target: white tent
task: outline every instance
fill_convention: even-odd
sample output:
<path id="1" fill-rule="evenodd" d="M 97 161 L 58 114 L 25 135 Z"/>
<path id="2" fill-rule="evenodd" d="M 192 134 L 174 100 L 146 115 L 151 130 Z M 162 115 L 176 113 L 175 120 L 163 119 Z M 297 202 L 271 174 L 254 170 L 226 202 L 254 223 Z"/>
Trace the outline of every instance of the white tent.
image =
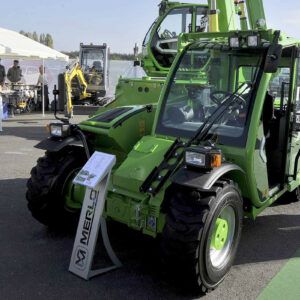
<path id="1" fill-rule="evenodd" d="M 62 53 L 44 45 L 14 31 L 6 29 L 0 27 L 0 58 L 15 59 L 19 58 L 23 59 L 32 60 L 43 60 L 43 71 L 44 69 L 44 60 L 51 59 L 55 60 L 68 61 L 69 57 Z M 42 113 L 44 117 L 44 85 L 43 83 L 42 92 Z"/>
<path id="2" fill-rule="evenodd" d="M 57 60 L 68 61 L 69 57 L 66 55 L 48 47 L 42 44 L 24 36 L 14 31 L 8 30 L 0 27 L 0 58 L 19 58 L 33 60 L 52 59 Z"/>

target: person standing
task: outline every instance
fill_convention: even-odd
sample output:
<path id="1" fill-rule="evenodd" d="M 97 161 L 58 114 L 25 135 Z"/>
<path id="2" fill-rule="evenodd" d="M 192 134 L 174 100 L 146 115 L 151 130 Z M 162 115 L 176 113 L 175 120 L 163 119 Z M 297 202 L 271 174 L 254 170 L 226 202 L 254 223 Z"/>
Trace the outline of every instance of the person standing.
<path id="1" fill-rule="evenodd" d="M 38 80 L 36 85 L 41 87 L 44 88 L 44 100 L 45 110 L 48 111 L 49 111 L 49 98 L 48 93 L 49 95 L 48 88 L 48 81 L 47 76 L 45 70 L 45 66 L 44 69 L 44 73 L 43 70 L 43 65 L 39 66 L 39 75 Z M 42 96 L 42 91 L 41 94 Z"/>
<path id="2" fill-rule="evenodd" d="M 12 83 L 16 83 L 20 82 L 23 75 L 22 76 L 22 71 L 19 65 L 19 61 L 18 60 L 14 60 L 13 65 L 8 71 L 7 73 L 7 77 Z"/>
<path id="3" fill-rule="evenodd" d="M 5 82 L 6 73 L 5 72 L 5 68 L 1 63 L 1 57 L 0 60 L 0 86 L 3 87 Z"/>

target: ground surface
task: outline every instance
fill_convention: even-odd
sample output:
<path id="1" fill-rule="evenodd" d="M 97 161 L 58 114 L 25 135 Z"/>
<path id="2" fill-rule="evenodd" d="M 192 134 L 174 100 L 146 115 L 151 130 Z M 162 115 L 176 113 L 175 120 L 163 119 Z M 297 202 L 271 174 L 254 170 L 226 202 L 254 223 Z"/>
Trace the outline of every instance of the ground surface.
<path id="1" fill-rule="evenodd" d="M 143 237 L 122 227 L 111 228 L 110 232 L 113 247 L 124 265 L 121 269 L 93 279 L 87 282 L 67 272 L 74 239 L 73 235 L 59 235 L 49 231 L 45 227 L 34 220 L 27 209 L 25 197 L 26 183 L 31 169 L 43 152 L 32 147 L 39 141 L 47 136 L 44 125 L 53 119 L 52 115 L 48 115 L 44 118 L 37 114 L 17 116 L 4 122 L 4 131 L 0 133 L 0 239 L 1 243 L 0 260 L 0 299 L 7 299 L 137 299 L 198 299 L 197 295 L 186 293 L 177 283 L 176 287 L 164 272 L 159 262 L 157 246 L 151 238 Z M 201 299 L 254 299 L 260 294 L 270 281 L 300 247 L 300 203 L 292 203 L 288 205 L 279 205 L 269 208 L 255 221 L 245 219 L 242 238 L 238 254 L 231 272 L 217 290 Z M 82 117 L 75 117 L 75 121 L 86 118 Z"/>

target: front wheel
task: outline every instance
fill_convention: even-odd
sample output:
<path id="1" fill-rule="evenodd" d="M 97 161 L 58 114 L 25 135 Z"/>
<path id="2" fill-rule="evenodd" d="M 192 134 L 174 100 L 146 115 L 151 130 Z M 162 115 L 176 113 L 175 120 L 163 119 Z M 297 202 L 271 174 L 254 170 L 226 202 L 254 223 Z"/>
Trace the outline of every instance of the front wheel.
<path id="1" fill-rule="evenodd" d="M 83 198 L 85 191 L 83 187 L 77 185 L 73 185 L 72 182 L 78 171 L 82 168 L 86 161 L 86 157 L 82 148 L 78 147 L 68 147 L 56 153 L 50 152 L 46 152 L 45 156 L 38 159 L 37 165 L 31 171 L 31 177 L 27 183 L 27 191 L 26 196 L 28 203 L 28 208 L 31 212 L 34 218 L 45 225 L 54 228 L 63 228 L 67 229 L 74 228 L 78 222 Z"/>
<path id="2" fill-rule="evenodd" d="M 162 246 L 163 256 L 168 266 L 195 288 L 200 291 L 205 292 L 215 289 L 223 280 L 225 276 L 229 271 L 233 263 L 238 246 L 241 234 L 243 212 L 242 199 L 240 191 L 237 185 L 231 181 L 223 180 L 217 182 L 211 190 L 206 192 L 199 191 L 177 186 L 173 186 L 169 195 L 169 201 L 166 210 L 166 223 L 163 231 Z"/>

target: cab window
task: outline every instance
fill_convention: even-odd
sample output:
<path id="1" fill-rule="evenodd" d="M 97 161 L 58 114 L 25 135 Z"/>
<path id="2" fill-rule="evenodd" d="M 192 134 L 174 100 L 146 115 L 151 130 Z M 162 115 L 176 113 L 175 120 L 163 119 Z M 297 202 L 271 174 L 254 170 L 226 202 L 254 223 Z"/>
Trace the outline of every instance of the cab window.
<path id="1" fill-rule="evenodd" d="M 268 93 L 273 97 L 274 101 L 274 109 L 280 109 L 280 105 L 282 101 L 282 110 L 286 105 L 288 100 L 289 92 L 290 72 L 290 68 L 285 68 L 283 67 L 278 69 L 278 72 L 273 75 L 273 79 L 270 81 Z"/>
<path id="2" fill-rule="evenodd" d="M 159 27 L 157 32 L 160 39 L 170 39 L 178 37 L 179 34 L 183 32 L 188 33 L 192 31 L 192 9 L 191 7 L 187 7 L 185 8 L 178 8 L 174 9 L 168 14 Z"/>
<path id="3" fill-rule="evenodd" d="M 198 7 L 196 11 L 196 32 L 207 32 L 209 31 L 208 26 L 208 21 L 207 8 L 202 7 Z"/>

